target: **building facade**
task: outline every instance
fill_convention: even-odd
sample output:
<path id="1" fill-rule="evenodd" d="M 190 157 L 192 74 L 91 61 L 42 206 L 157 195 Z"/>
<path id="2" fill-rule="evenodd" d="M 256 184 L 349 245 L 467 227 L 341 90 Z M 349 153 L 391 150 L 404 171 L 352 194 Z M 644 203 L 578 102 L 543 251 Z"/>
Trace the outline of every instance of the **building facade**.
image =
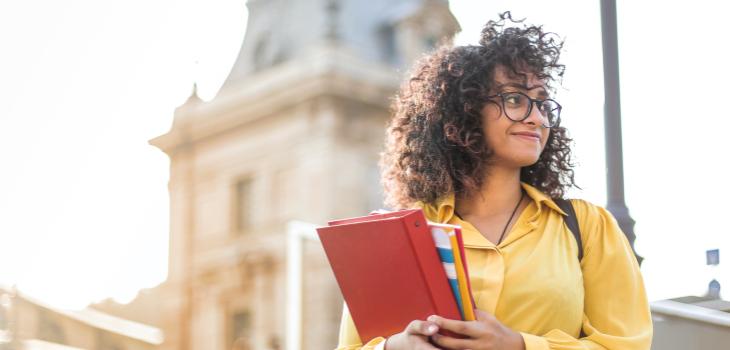
<path id="1" fill-rule="evenodd" d="M 244 41 L 231 73 L 215 99 L 205 102 L 194 93 L 176 112 L 170 131 L 150 141 L 170 157 L 170 254 L 168 280 L 162 285 L 159 309 L 165 340 L 163 350 L 212 349 L 284 349 L 286 338 L 286 226 L 293 219 L 324 225 L 329 219 L 360 215 L 383 206 L 377 164 L 382 147 L 390 102 L 407 68 L 417 57 L 458 32 L 458 25 L 444 0 L 248 0 L 249 17 Z M 311 242 L 303 246 L 302 329 L 300 349 L 326 349 L 335 347 L 343 300 L 319 243 Z"/>

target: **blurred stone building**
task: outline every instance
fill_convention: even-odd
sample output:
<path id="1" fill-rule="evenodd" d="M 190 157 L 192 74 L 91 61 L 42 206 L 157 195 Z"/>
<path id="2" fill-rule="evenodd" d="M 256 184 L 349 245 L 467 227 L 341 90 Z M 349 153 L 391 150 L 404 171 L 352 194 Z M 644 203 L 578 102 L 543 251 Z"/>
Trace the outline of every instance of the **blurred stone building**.
<path id="1" fill-rule="evenodd" d="M 323 225 L 329 219 L 360 215 L 382 206 L 377 163 L 383 142 L 390 102 L 407 67 L 420 55 L 453 36 L 459 27 L 444 0 L 248 0 L 249 18 L 240 53 L 227 79 L 215 99 L 204 103 L 194 92 L 176 111 L 171 131 L 150 141 L 170 157 L 170 250 L 168 279 L 159 289 L 160 326 L 165 332 L 165 350 L 283 349 L 286 344 L 286 224 L 294 219 Z M 304 244 L 302 332 L 301 349 L 329 349 L 335 346 L 343 301 L 319 243 Z"/>
<path id="2" fill-rule="evenodd" d="M 83 349 L 106 350 L 157 350 L 163 341 L 163 333 L 157 328 L 117 317 L 88 308 L 81 310 L 67 310 L 54 307 L 24 294 L 13 288 L 0 287 L 0 350 L 79 350 Z"/>

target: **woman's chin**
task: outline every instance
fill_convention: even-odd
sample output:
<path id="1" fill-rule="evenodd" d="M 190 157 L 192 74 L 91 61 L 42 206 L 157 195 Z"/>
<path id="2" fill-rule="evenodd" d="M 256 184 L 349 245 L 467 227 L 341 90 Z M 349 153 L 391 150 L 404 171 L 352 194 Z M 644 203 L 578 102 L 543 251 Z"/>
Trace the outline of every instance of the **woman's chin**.
<path id="1" fill-rule="evenodd" d="M 514 163 L 521 168 L 522 167 L 527 167 L 533 165 L 538 162 L 539 158 L 539 154 L 524 154 L 522 155 L 515 155 L 514 158 Z"/>
<path id="2" fill-rule="evenodd" d="M 493 159 L 495 162 L 491 164 L 501 164 L 504 166 L 512 168 L 518 168 L 527 167 L 533 165 L 538 162 L 540 154 L 533 151 L 529 151 L 525 150 L 524 152 L 515 152 L 508 155 L 499 156 L 498 152 Z"/>

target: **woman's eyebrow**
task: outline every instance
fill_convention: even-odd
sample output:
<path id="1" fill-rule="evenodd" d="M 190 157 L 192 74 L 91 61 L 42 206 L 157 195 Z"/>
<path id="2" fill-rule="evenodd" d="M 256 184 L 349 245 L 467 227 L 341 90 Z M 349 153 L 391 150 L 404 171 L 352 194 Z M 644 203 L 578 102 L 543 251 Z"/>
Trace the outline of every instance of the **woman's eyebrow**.
<path id="1" fill-rule="evenodd" d="M 523 84 L 512 82 L 508 82 L 510 83 L 505 83 L 497 84 L 496 89 L 497 90 L 502 90 L 503 88 L 510 87 L 519 89 L 524 90 L 528 90 L 527 86 Z"/>
<path id="2" fill-rule="evenodd" d="M 535 87 L 532 89 L 537 88 L 541 88 L 543 89 L 539 91 L 538 94 L 539 97 L 545 99 L 550 97 L 550 94 L 541 86 L 537 86 L 539 87 Z"/>
<path id="3" fill-rule="evenodd" d="M 543 98 L 549 97 L 549 95 L 545 89 L 544 85 L 538 85 L 530 87 L 526 85 L 514 82 L 507 83 L 502 83 L 497 85 L 496 88 L 497 91 L 502 91 L 502 89 L 509 87 L 519 89 L 524 91 L 528 91 L 536 89 L 542 89 L 538 93 L 539 96 Z"/>

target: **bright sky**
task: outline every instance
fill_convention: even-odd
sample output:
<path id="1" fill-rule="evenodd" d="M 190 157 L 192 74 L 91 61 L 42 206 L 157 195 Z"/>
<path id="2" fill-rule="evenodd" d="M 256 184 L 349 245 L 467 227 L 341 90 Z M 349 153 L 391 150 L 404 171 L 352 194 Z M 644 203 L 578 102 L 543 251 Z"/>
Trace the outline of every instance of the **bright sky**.
<path id="1" fill-rule="evenodd" d="M 0 78 L 0 158 L 4 164 L 0 173 L 0 285 L 17 284 L 22 291 L 61 307 L 80 307 L 109 296 L 127 302 L 140 289 L 154 286 L 166 279 L 168 227 L 168 158 L 146 141 L 169 130 L 174 108 L 184 102 L 196 80 L 201 98 L 211 100 L 228 74 L 243 37 L 247 13 L 242 0 L 192 0 L 64 1 L 37 0 L 0 3 Z M 626 198 L 632 215 L 636 221 L 637 249 L 646 258 L 642 269 L 651 300 L 704 292 L 712 276 L 730 290 L 730 263 L 713 271 L 704 266 L 706 249 L 720 248 L 726 258 L 730 252 L 730 229 L 724 222 L 729 206 L 730 188 L 722 183 L 727 177 L 727 137 L 717 133 L 728 121 L 723 95 L 728 81 L 725 16 L 727 9 L 718 2 L 706 0 L 683 2 L 618 0 Z M 563 120 L 576 141 L 574 151 L 578 159 L 577 180 L 583 189 L 570 195 L 605 205 L 601 43 L 598 1 L 483 1 L 453 0 L 450 6 L 464 29 L 456 43 L 475 43 L 484 21 L 507 9 L 566 38 L 563 60 L 567 67 L 563 90 L 556 96 L 564 107 Z"/>

